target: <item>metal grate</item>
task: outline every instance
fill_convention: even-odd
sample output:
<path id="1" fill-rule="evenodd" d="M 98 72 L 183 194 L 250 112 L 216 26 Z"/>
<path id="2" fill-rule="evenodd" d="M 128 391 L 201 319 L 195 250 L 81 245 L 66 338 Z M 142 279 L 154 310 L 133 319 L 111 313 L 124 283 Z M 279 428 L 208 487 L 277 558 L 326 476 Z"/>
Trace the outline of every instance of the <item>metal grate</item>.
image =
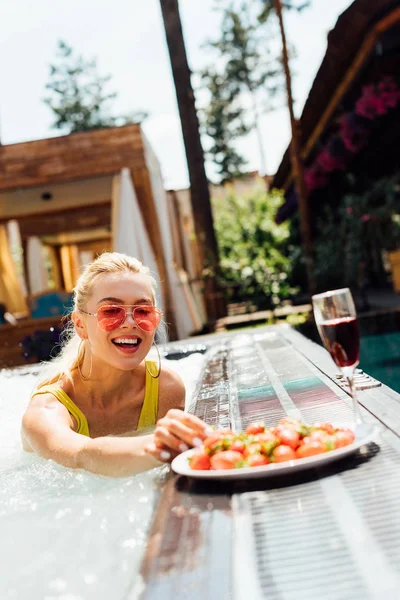
<path id="1" fill-rule="evenodd" d="M 184 478 L 169 480 L 159 504 L 144 566 L 145 591 L 140 598 L 169 600 L 215 598 L 241 600 L 382 600 L 398 600 L 400 596 L 400 513 L 398 509 L 400 493 L 400 439 L 388 430 L 378 446 L 371 444 L 355 455 L 326 467 L 286 477 L 234 484 L 194 483 Z M 193 398 L 191 411 L 215 426 L 241 428 L 258 418 L 273 426 L 285 414 L 297 415 L 308 422 L 319 420 L 348 421 L 352 415 L 347 394 L 322 373 L 279 334 L 267 332 L 263 334 L 230 337 L 225 344 L 206 354 L 206 365 Z"/>
<path id="2" fill-rule="evenodd" d="M 263 420 L 267 426 L 272 426 L 288 413 L 302 418 L 308 422 L 331 420 L 346 422 L 350 420 L 352 415 L 351 409 L 344 399 L 346 395 L 336 386 L 329 387 L 316 373 L 308 367 L 292 346 L 274 333 L 261 336 L 242 336 L 234 344 L 226 358 L 231 364 L 236 376 L 229 379 L 231 393 L 237 400 L 240 420 L 236 428 L 244 428 L 252 421 Z M 235 409 L 231 405 L 231 415 Z"/>
<path id="3" fill-rule="evenodd" d="M 281 600 L 318 599 L 326 597 L 330 600 L 399 598 L 400 580 L 398 568 L 400 561 L 400 518 L 396 516 L 400 489 L 400 479 L 396 477 L 400 470 L 400 453 L 383 441 L 378 455 L 371 448 L 368 454 L 360 454 L 352 469 L 319 481 L 312 480 L 330 472 L 314 471 L 311 481 L 293 487 L 265 492 L 252 492 L 234 496 L 232 504 L 234 519 L 242 524 L 236 529 L 235 547 L 253 548 L 254 589 L 255 597 Z M 347 421 L 353 414 L 341 390 L 310 365 L 288 344 L 272 344 L 270 339 L 258 341 L 259 355 L 274 390 L 270 395 L 290 412 L 309 422 L 319 420 Z M 268 403 L 264 397 L 265 410 L 268 414 Z"/>
<path id="4" fill-rule="evenodd" d="M 365 520 L 371 533 L 384 551 L 385 555 L 385 562 L 398 572 L 400 563 L 400 520 L 399 509 L 400 487 L 400 459 L 399 446 L 397 449 L 383 440 L 380 444 L 380 453 L 362 469 L 354 471 L 344 471 L 341 475 L 341 479 L 359 512 Z M 400 598 L 400 588 L 396 597 Z"/>
<path id="5" fill-rule="evenodd" d="M 329 600 L 374 600 L 399 599 L 400 574 L 398 568 L 400 555 L 399 540 L 400 518 L 396 510 L 400 489 L 400 479 L 393 479 L 393 468 L 400 469 L 400 455 L 386 444 L 379 454 L 374 446 L 353 461 L 352 468 L 335 475 L 326 470 L 313 472 L 312 478 L 326 477 L 287 488 L 253 492 L 234 496 L 232 503 L 234 521 L 241 521 L 241 528 L 235 532 L 235 547 L 254 548 L 253 573 L 258 586 L 258 597 L 270 600 L 292 600 L 329 598 Z M 381 502 L 376 495 L 378 490 L 383 497 Z"/>
<path id="6" fill-rule="evenodd" d="M 349 405 L 344 399 L 348 397 L 334 384 L 327 385 L 328 378 L 326 378 L 314 368 L 306 364 L 304 360 L 289 343 L 283 350 L 271 352 L 265 343 L 261 340 L 260 347 L 267 357 L 276 377 L 280 382 L 296 408 L 300 411 L 302 418 L 307 422 L 331 420 L 346 422 L 352 419 L 352 411 Z"/>
<path id="7" fill-rule="evenodd" d="M 318 484 L 309 484 L 302 494 L 301 485 L 283 495 L 278 492 L 256 492 L 235 497 L 233 502 L 234 512 L 234 519 L 243 518 L 248 520 L 248 535 L 235 539 L 235 543 L 254 547 L 256 573 L 259 584 L 260 596 L 272 600 L 298 600 L 306 597 L 317 600 L 327 597 L 331 600 L 353 600 L 357 598 L 368 598 L 367 589 L 362 583 L 343 535 L 335 524 L 330 508 L 326 503 L 323 492 Z M 332 580 L 336 584 L 332 590 Z"/>

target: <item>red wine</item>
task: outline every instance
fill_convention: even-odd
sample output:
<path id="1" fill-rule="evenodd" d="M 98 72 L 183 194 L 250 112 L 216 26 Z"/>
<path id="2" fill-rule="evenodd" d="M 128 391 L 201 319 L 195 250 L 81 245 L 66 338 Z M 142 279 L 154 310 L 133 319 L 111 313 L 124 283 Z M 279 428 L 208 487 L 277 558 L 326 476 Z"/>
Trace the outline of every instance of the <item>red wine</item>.
<path id="1" fill-rule="evenodd" d="M 327 350 L 329 351 L 333 359 L 338 367 L 349 367 L 356 366 L 359 361 L 359 337 L 358 324 L 355 317 L 349 317 L 347 318 L 341 318 L 325 321 L 320 324 L 321 337 Z"/>

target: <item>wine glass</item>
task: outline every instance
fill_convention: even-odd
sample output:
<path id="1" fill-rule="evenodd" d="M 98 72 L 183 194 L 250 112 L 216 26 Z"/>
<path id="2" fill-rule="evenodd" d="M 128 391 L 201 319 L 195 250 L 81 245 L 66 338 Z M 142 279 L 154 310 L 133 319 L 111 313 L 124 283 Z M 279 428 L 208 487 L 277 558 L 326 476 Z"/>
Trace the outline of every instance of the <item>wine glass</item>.
<path id="1" fill-rule="evenodd" d="M 355 305 L 349 287 L 325 292 L 312 296 L 313 307 L 316 324 L 323 343 L 348 383 L 353 404 L 354 418 L 356 425 L 362 423 L 360 408 L 358 404 L 354 382 L 354 372 L 359 362 L 359 350 L 360 346 L 358 325 Z"/>

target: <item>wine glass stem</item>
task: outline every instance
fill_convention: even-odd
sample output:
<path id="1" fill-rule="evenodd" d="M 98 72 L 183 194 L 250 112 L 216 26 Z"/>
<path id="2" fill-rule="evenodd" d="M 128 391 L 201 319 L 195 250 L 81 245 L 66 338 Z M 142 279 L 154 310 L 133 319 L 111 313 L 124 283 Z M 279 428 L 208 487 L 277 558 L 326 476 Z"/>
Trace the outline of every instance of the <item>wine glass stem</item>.
<path id="1" fill-rule="evenodd" d="M 352 398 L 354 420 L 356 425 L 362 423 L 362 420 L 360 408 L 357 397 L 356 387 L 354 383 L 354 372 L 345 376 L 349 386 L 350 394 Z"/>

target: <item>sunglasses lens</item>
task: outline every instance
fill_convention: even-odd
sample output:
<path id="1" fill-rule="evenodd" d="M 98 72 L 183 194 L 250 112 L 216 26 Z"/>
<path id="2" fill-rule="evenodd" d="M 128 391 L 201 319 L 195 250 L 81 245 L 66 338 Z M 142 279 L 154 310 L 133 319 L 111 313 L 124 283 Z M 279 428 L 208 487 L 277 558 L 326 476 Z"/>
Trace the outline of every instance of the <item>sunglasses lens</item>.
<path id="1" fill-rule="evenodd" d="M 160 322 L 161 318 L 161 314 L 159 310 L 154 307 L 148 306 L 143 306 L 134 308 L 133 314 L 136 324 L 144 331 L 154 331 L 158 326 Z"/>
<path id="2" fill-rule="evenodd" d="M 125 310 L 123 307 L 113 306 L 103 306 L 98 309 L 97 317 L 99 325 L 103 330 L 107 331 L 111 331 L 118 328 L 125 319 Z"/>

